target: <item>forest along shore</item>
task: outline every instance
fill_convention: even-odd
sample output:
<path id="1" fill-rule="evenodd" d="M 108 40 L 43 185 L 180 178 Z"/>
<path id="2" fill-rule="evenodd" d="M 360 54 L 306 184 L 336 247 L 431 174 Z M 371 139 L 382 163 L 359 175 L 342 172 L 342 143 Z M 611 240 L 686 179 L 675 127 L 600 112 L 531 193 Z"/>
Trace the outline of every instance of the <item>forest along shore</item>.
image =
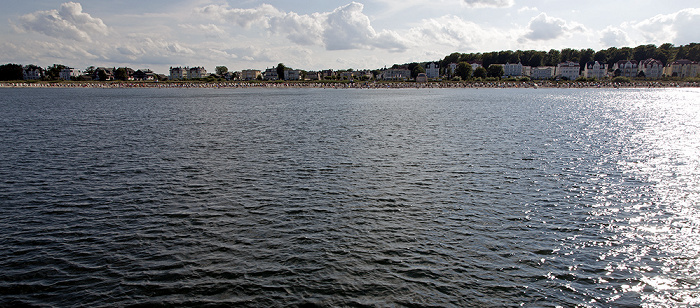
<path id="1" fill-rule="evenodd" d="M 404 82 L 370 82 L 336 83 L 301 82 L 295 83 L 249 82 L 231 82 L 195 83 L 180 82 L 174 83 L 142 82 L 69 82 L 61 83 L 39 82 L 28 83 L 24 82 L 0 82 L 0 88 L 328 88 L 332 89 L 347 88 L 379 89 L 384 88 L 666 88 L 689 87 L 700 87 L 700 82 L 689 82 L 637 81 L 626 83 L 620 83 L 607 81 L 597 82 L 559 82 L 545 81 L 521 82 L 496 81 L 492 82 L 430 82 L 426 83 Z"/>

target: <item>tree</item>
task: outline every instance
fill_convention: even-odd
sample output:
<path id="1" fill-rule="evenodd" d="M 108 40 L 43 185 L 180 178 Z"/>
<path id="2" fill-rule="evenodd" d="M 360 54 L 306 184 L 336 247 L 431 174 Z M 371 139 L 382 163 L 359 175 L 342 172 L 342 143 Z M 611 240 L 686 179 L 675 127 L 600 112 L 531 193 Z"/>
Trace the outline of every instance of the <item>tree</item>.
<path id="1" fill-rule="evenodd" d="M 585 67 L 586 63 L 594 61 L 595 50 L 594 52 L 594 50 L 589 48 L 590 49 L 582 49 L 580 52 L 580 57 L 579 61 L 580 67 Z"/>
<path id="2" fill-rule="evenodd" d="M 560 59 L 561 55 L 560 51 L 553 49 L 551 49 L 547 54 L 544 59 L 544 62 L 546 66 L 555 66 L 560 63 Z"/>
<path id="3" fill-rule="evenodd" d="M 422 65 L 418 64 L 419 65 L 414 66 L 412 70 L 411 71 L 412 78 L 416 78 L 420 73 L 424 73 L 426 72 L 424 67 Z"/>
<path id="4" fill-rule="evenodd" d="M 96 69 L 95 66 L 91 66 L 87 67 L 84 71 L 84 74 L 90 76 L 92 76 L 95 72 Z"/>
<path id="5" fill-rule="evenodd" d="M 128 71 L 125 69 L 127 68 L 120 67 L 114 71 L 114 77 L 115 79 L 124 81 L 128 80 Z"/>
<path id="6" fill-rule="evenodd" d="M 456 69 L 456 73 L 462 80 L 466 80 L 470 78 L 472 74 L 472 66 L 467 62 L 459 62 Z"/>
<path id="7" fill-rule="evenodd" d="M 493 64 L 489 66 L 487 70 L 487 76 L 490 77 L 497 77 L 499 78 L 505 74 L 503 66 L 499 65 L 493 65 Z"/>
<path id="8" fill-rule="evenodd" d="M 6 81 L 11 80 L 22 80 L 23 78 L 23 69 L 22 65 L 18 64 L 13 64 L 9 63 L 4 65 L 0 66 L 0 80 Z"/>
<path id="9" fill-rule="evenodd" d="M 51 79 L 56 79 L 60 78 L 60 72 L 67 66 L 60 64 L 53 64 L 53 66 L 47 68 L 46 73 L 47 76 Z"/>
<path id="10" fill-rule="evenodd" d="M 579 62 L 580 58 L 580 51 L 574 49 L 568 48 L 566 48 L 561 50 L 560 55 L 560 61 L 563 62 L 570 61 L 575 62 Z"/>
<path id="11" fill-rule="evenodd" d="M 473 76 L 476 78 L 485 78 L 488 76 L 488 72 L 487 71 L 484 67 L 480 66 L 474 70 Z"/>
<path id="12" fill-rule="evenodd" d="M 97 72 L 98 77 L 100 81 L 106 81 L 108 77 L 107 74 L 104 69 L 99 69 Z"/>
<path id="13" fill-rule="evenodd" d="M 486 53 L 482 54 L 482 66 L 487 67 L 489 67 L 491 64 L 498 63 L 498 52 L 489 52 L 491 53 Z"/>
<path id="14" fill-rule="evenodd" d="M 608 54 L 606 50 L 601 50 L 594 53 L 593 61 L 597 61 L 602 64 L 607 63 L 608 63 Z"/>
<path id="15" fill-rule="evenodd" d="M 524 60 L 523 65 L 535 67 L 542 66 L 546 55 L 546 53 L 532 50 L 529 50 L 524 52 L 525 62 Z"/>
<path id="16" fill-rule="evenodd" d="M 215 72 L 216 70 L 216 75 L 221 76 L 222 76 L 228 72 L 228 68 L 225 66 L 216 66 Z"/>
<path id="17" fill-rule="evenodd" d="M 441 67 L 447 67 L 449 64 L 454 63 L 458 63 L 461 55 L 460 53 L 455 52 L 447 56 L 439 63 Z"/>
<path id="18" fill-rule="evenodd" d="M 692 61 L 700 61 L 700 44 L 689 44 L 689 46 L 691 45 L 693 46 L 688 49 L 687 58 L 688 59 Z"/>
<path id="19" fill-rule="evenodd" d="M 649 58 L 652 58 L 657 48 L 656 46 L 652 44 L 647 44 L 649 45 L 640 45 L 634 48 L 633 50 L 633 54 L 632 58 L 638 61 L 642 61 Z"/>
<path id="20" fill-rule="evenodd" d="M 279 63 L 276 68 L 277 76 L 278 74 L 278 79 L 282 80 L 283 78 L 284 80 L 284 72 L 287 68 L 283 63 Z"/>

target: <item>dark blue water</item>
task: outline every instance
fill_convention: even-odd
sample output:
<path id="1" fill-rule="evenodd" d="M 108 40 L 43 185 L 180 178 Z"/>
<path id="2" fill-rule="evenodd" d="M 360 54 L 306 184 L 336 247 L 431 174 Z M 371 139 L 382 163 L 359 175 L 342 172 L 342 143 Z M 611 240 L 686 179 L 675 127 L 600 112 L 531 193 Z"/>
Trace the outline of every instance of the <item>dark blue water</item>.
<path id="1" fill-rule="evenodd" d="M 30 305 L 55 307 L 178 306 L 465 307 L 498 306 L 557 307 L 691 307 L 700 303 L 700 90 L 694 89 L 565 89 L 337 90 L 323 89 L 0 89 L 0 306 Z"/>

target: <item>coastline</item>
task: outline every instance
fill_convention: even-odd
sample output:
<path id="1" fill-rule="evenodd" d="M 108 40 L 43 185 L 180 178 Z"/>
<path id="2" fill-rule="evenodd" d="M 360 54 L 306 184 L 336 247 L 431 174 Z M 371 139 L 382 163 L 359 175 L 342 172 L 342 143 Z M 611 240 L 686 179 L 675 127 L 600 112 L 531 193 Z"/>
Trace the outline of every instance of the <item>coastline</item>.
<path id="1" fill-rule="evenodd" d="M 354 83 L 342 82 L 293 82 L 289 83 L 269 82 L 250 82 L 240 81 L 238 82 L 0 82 L 0 88 L 105 88 L 109 89 L 120 88 L 309 88 L 332 89 L 398 89 L 425 88 L 429 89 L 450 88 L 581 88 L 690 88 L 700 87 L 700 82 L 678 81 L 636 81 L 628 83 L 618 83 L 609 81 L 595 82 L 558 82 L 554 81 L 526 82 L 497 81 L 487 82 L 429 82 L 425 83 L 405 82 L 358 82 Z"/>

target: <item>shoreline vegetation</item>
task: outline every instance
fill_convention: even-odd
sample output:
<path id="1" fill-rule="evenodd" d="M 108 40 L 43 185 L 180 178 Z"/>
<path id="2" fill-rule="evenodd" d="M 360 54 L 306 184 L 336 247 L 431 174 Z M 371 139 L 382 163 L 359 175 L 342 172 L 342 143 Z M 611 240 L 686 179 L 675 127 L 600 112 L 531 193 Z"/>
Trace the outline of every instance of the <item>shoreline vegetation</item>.
<path id="1" fill-rule="evenodd" d="M 600 81 L 515 81 L 501 80 L 499 81 L 440 81 L 420 83 L 410 81 L 406 82 L 398 81 L 326 82 L 310 81 L 288 82 L 232 81 L 211 82 L 207 81 L 173 81 L 167 82 L 139 81 L 111 81 L 107 82 L 97 81 L 63 81 L 59 82 L 43 81 L 10 81 L 0 82 L 0 88 L 324 88 L 331 89 L 354 88 L 358 89 L 415 88 L 538 88 L 663 88 L 700 87 L 700 80 L 670 81 L 646 81 L 634 80 L 627 82 L 616 82 L 608 80 Z"/>

